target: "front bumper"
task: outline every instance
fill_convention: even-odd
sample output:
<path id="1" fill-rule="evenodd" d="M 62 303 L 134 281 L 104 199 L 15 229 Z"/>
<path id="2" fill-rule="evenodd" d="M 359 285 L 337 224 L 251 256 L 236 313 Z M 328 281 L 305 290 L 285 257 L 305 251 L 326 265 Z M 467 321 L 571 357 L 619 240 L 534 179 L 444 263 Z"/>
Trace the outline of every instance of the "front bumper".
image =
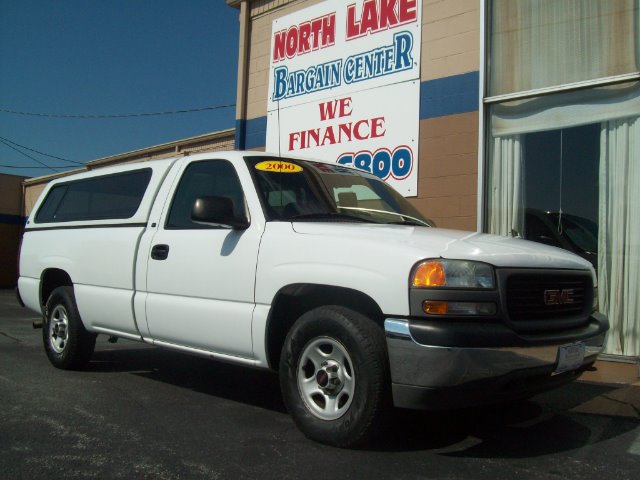
<path id="1" fill-rule="evenodd" d="M 591 366 L 602 349 L 608 325 L 606 317 L 596 313 L 591 316 L 588 325 L 576 331 L 550 337 L 525 337 L 515 334 L 505 326 L 496 325 L 483 333 L 471 324 L 448 324 L 443 328 L 449 331 L 445 338 L 437 332 L 441 322 L 434 324 L 432 337 L 441 344 L 425 344 L 425 339 L 430 337 L 421 325 L 420 344 L 411 333 L 417 331 L 411 320 L 391 318 L 384 321 L 389 357 L 394 403 L 397 407 L 420 409 L 450 409 L 527 397 L 574 380 L 585 370 Z M 555 374 L 559 347 L 577 341 L 585 342 L 585 352 L 583 364 L 571 371 Z"/>

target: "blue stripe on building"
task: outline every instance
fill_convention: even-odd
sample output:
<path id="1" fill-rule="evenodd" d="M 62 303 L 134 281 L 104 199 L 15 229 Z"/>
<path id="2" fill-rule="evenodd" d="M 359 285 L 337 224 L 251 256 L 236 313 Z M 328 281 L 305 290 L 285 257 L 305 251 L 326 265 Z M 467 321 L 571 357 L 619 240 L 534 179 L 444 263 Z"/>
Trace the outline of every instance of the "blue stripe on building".
<path id="1" fill-rule="evenodd" d="M 246 120 L 236 120 L 236 128 L 235 147 L 239 150 L 246 150 L 263 147 L 266 145 L 267 116 Z"/>
<path id="2" fill-rule="evenodd" d="M 246 120 L 242 120 L 236 119 L 235 130 L 235 150 L 245 150 L 246 123 Z"/>
<path id="3" fill-rule="evenodd" d="M 246 121 L 246 131 L 245 144 L 247 149 L 251 149 L 266 146 L 267 116 L 257 118 L 248 120 Z"/>
<path id="4" fill-rule="evenodd" d="M 420 88 L 420 119 L 428 119 L 457 114 L 478 111 L 479 107 L 479 71 L 422 82 Z"/>
<path id="5" fill-rule="evenodd" d="M 479 111 L 479 72 L 475 71 L 459 75 L 421 82 L 420 89 L 420 120 L 429 119 L 458 114 Z M 252 119 L 236 121 L 236 130 L 235 147 L 240 150 L 264 147 L 266 143 L 266 136 L 267 116 Z"/>
<path id="6" fill-rule="evenodd" d="M 0 214 L 0 224 L 19 225 L 24 225 L 26 221 L 26 217 L 24 217 L 20 215 Z"/>

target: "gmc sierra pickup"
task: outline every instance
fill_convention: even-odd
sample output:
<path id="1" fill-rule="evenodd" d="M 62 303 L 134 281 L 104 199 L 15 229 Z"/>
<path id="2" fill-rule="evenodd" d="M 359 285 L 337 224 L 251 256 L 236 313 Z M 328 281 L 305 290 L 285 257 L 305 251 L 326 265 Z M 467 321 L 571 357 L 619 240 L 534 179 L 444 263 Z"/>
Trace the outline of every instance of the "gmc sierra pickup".
<path id="1" fill-rule="evenodd" d="M 338 446 L 360 445 L 378 430 L 390 406 L 436 409 L 451 408 L 527 397 L 572 380 L 596 361 L 609 321 L 597 311 L 596 277 L 591 263 L 567 251 L 519 239 L 435 228 L 409 202 L 376 176 L 339 165 L 277 156 L 256 152 L 209 153 L 101 169 L 53 180 L 44 190 L 27 222 L 20 257 L 19 299 L 29 308 L 42 313 L 44 349 L 53 366 L 65 369 L 82 368 L 91 358 L 97 334 L 135 340 L 249 366 L 279 370 L 284 401 L 299 428 L 311 439 Z"/>

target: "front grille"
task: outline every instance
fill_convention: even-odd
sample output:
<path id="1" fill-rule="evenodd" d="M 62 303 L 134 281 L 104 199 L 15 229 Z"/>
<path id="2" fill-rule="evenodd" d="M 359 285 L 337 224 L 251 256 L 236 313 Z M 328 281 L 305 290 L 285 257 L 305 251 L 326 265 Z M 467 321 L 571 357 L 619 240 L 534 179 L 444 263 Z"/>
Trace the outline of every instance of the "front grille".
<path id="1" fill-rule="evenodd" d="M 585 311 L 586 303 L 591 301 L 592 280 L 590 276 L 586 275 L 558 274 L 516 274 L 509 277 L 507 281 L 507 306 L 510 319 L 515 322 L 522 321 L 543 321 L 567 319 L 581 315 Z"/>

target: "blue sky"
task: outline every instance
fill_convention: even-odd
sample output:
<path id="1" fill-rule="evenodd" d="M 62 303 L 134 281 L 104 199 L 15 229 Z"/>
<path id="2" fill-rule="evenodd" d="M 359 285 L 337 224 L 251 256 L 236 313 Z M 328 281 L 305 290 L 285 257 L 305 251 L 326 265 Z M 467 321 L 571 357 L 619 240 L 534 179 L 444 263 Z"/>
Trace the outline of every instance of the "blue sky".
<path id="1" fill-rule="evenodd" d="M 75 115 L 111 115 L 182 110 L 235 103 L 238 47 L 238 10 L 229 7 L 224 0 L 0 0 L 0 110 Z M 209 111 L 161 116 L 120 119 L 75 119 L 26 116 L 0 112 L 0 142 L 7 140 L 51 155 L 78 162 L 83 162 L 136 149 L 232 127 L 235 123 L 235 107 Z M 40 167 L 37 162 L 0 143 L 0 164 L 27 167 Z M 54 172 L 47 168 L 14 169 L 0 166 L 0 172 L 34 177 Z M 27 154 L 53 167 L 71 164 L 13 146 Z"/>

